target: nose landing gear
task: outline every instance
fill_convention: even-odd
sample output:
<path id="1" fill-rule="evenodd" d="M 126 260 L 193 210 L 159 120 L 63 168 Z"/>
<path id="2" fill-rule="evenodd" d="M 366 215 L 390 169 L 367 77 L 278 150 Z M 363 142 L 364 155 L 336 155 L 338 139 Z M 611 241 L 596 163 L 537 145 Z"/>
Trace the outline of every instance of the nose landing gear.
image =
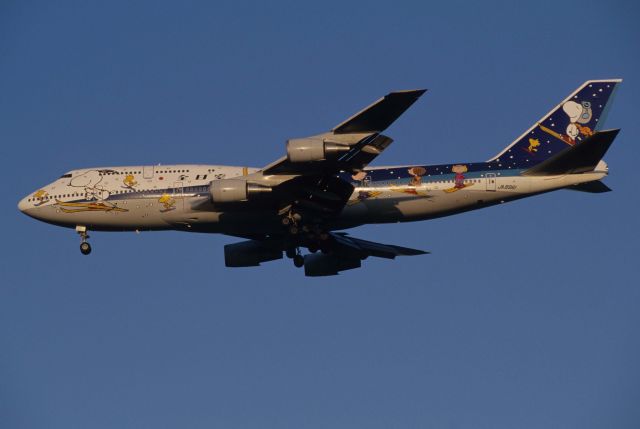
<path id="1" fill-rule="evenodd" d="M 89 237 L 86 226 L 83 226 L 80 225 L 76 226 L 76 231 L 81 237 L 81 239 L 80 250 L 83 255 L 87 255 L 91 253 L 91 247 L 87 240 Z"/>
<path id="2" fill-rule="evenodd" d="M 90 254 L 92 249 L 91 248 L 90 244 L 87 242 L 82 242 L 80 245 L 80 250 L 83 255 L 87 255 Z"/>

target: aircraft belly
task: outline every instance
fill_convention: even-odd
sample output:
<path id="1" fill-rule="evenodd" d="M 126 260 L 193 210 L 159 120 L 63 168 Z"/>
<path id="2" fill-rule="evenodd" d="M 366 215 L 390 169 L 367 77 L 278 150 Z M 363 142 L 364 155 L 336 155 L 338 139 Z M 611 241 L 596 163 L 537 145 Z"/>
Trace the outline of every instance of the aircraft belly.
<path id="1" fill-rule="evenodd" d="M 61 226 L 74 227 L 81 224 L 92 230 L 104 230 L 108 231 L 119 230 L 154 230 L 171 229 L 171 225 L 162 216 L 153 203 L 150 203 L 148 199 L 131 199 L 123 201 L 112 202 L 108 200 L 84 201 L 58 201 L 52 204 L 27 210 L 27 214 L 40 220 Z"/>
<path id="2" fill-rule="evenodd" d="M 469 187 L 453 191 L 450 186 L 426 188 L 416 190 L 420 195 L 406 195 L 398 196 L 396 192 L 390 192 L 384 188 L 368 188 L 367 193 L 370 197 L 357 200 L 346 206 L 340 216 L 340 220 L 350 224 L 406 222 L 430 219 L 483 207 L 516 198 L 528 191 L 529 187 L 528 181 L 521 178 L 510 178 L 499 183 L 500 190 L 488 191 L 479 186 L 475 189 Z"/>

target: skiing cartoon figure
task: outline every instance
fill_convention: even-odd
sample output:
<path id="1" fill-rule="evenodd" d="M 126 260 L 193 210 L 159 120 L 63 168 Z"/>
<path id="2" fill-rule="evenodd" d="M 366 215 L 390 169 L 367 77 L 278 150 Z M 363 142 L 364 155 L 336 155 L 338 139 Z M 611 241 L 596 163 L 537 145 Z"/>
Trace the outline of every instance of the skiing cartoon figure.
<path id="1" fill-rule="evenodd" d="M 134 175 L 130 174 L 128 174 L 123 180 L 124 187 L 130 189 L 134 189 L 134 188 L 138 183 L 135 179 Z"/>
<path id="2" fill-rule="evenodd" d="M 468 167 L 465 165 L 453 165 L 451 170 L 454 174 L 455 172 L 454 185 L 452 188 L 444 189 L 444 192 L 449 193 L 455 192 L 457 191 L 473 185 L 473 183 L 465 183 L 465 178 L 464 173 L 468 172 Z"/>
<path id="3" fill-rule="evenodd" d="M 420 186 L 422 183 L 422 178 L 426 173 L 426 169 L 423 167 L 412 167 L 408 169 L 408 173 L 412 176 L 412 178 L 409 183 L 410 186 Z"/>
<path id="4" fill-rule="evenodd" d="M 452 172 L 456 173 L 455 174 L 455 188 L 461 189 L 465 187 L 465 186 L 464 182 L 465 178 L 463 173 L 467 173 L 468 169 L 466 165 L 454 165 L 452 168 Z"/>
<path id="5" fill-rule="evenodd" d="M 368 174 L 364 171 L 359 171 L 351 176 L 354 181 L 355 181 L 361 182 L 361 186 L 362 185 L 367 175 Z"/>
<path id="6" fill-rule="evenodd" d="M 354 199 L 350 199 L 347 203 L 347 205 L 353 205 L 358 203 L 363 202 L 369 199 L 373 199 L 383 193 L 379 191 L 377 191 L 360 190 Z"/>
<path id="7" fill-rule="evenodd" d="M 159 211 L 164 212 L 172 210 L 173 210 L 177 207 L 175 207 L 176 201 L 170 195 L 165 193 L 158 200 L 158 202 L 162 204 L 164 207 L 164 209 Z"/>
<path id="8" fill-rule="evenodd" d="M 45 204 L 49 199 L 49 195 L 45 190 L 41 189 L 39 190 L 33 194 L 33 198 L 39 202 L 33 204 L 36 206 L 39 206 Z"/>

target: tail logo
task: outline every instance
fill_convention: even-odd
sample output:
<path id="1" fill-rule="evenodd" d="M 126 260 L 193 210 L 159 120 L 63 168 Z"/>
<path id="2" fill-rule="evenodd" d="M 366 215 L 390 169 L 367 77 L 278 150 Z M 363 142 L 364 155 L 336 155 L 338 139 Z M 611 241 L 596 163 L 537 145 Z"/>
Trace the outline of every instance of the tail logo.
<path id="1" fill-rule="evenodd" d="M 595 135 L 596 131 L 601 129 L 607 114 L 614 92 L 621 80 L 617 79 L 609 80 L 592 80 L 584 83 L 520 136 L 510 145 L 490 161 L 505 165 L 509 168 L 528 168 L 563 151 L 569 146 L 578 145 Z"/>
<path id="2" fill-rule="evenodd" d="M 574 146 L 581 136 L 588 137 L 592 136 L 594 133 L 592 129 L 585 125 L 591 121 L 593 114 L 590 101 L 583 101 L 580 103 L 573 101 L 567 101 L 562 105 L 562 109 L 568 117 L 569 122 L 566 128 L 566 134 L 561 134 L 551 129 L 539 124 L 541 130 L 548 134 L 553 136 L 571 146 Z"/>
<path id="3" fill-rule="evenodd" d="M 586 137 L 592 136 L 593 132 L 590 128 L 584 125 L 591 121 L 593 114 L 591 107 L 591 103 L 587 101 L 583 101 L 579 103 L 572 101 L 567 101 L 562 105 L 563 110 L 569 118 L 569 123 L 566 129 L 566 134 L 574 144 L 577 137 L 582 134 Z"/>

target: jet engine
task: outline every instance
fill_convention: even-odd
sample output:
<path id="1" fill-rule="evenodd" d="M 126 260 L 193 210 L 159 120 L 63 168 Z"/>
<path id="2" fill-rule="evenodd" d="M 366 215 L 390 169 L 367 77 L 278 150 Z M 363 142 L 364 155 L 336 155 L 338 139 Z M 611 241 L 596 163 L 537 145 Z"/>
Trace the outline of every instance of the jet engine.
<path id="1" fill-rule="evenodd" d="M 259 266 L 261 262 L 266 262 L 283 258 L 282 250 L 274 249 L 254 240 L 250 240 L 224 246 L 225 266 L 230 267 L 242 267 Z"/>
<path id="2" fill-rule="evenodd" d="M 350 146 L 343 144 L 327 141 L 321 138 L 303 138 L 299 139 L 292 139 L 288 140 L 286 150 L 289 161 L 295 163 L 318 161 L 337 158 L 340 154 L 350 150 Z"/>
<path id="3" fill-rule="evenodd" d="M 243 179 L 220 179 L 211 182 L 209 192 L 214 204 L 231 203 L 235 203 L 249 201 L 257 196 L 272 192 L 271 191 L 271 187 L 264 185 L 249 182 Z"/>
<path id="4" fill-rule="evenodd" d="M 317 253 L 304 256 L 304 267 L 306 276 L 322 276 L 337 275 L 339 271 L 347 270 L 361 267 L 361 259 L 357 258 L 341 256 L 336 254 L 329 254 Z"/>

